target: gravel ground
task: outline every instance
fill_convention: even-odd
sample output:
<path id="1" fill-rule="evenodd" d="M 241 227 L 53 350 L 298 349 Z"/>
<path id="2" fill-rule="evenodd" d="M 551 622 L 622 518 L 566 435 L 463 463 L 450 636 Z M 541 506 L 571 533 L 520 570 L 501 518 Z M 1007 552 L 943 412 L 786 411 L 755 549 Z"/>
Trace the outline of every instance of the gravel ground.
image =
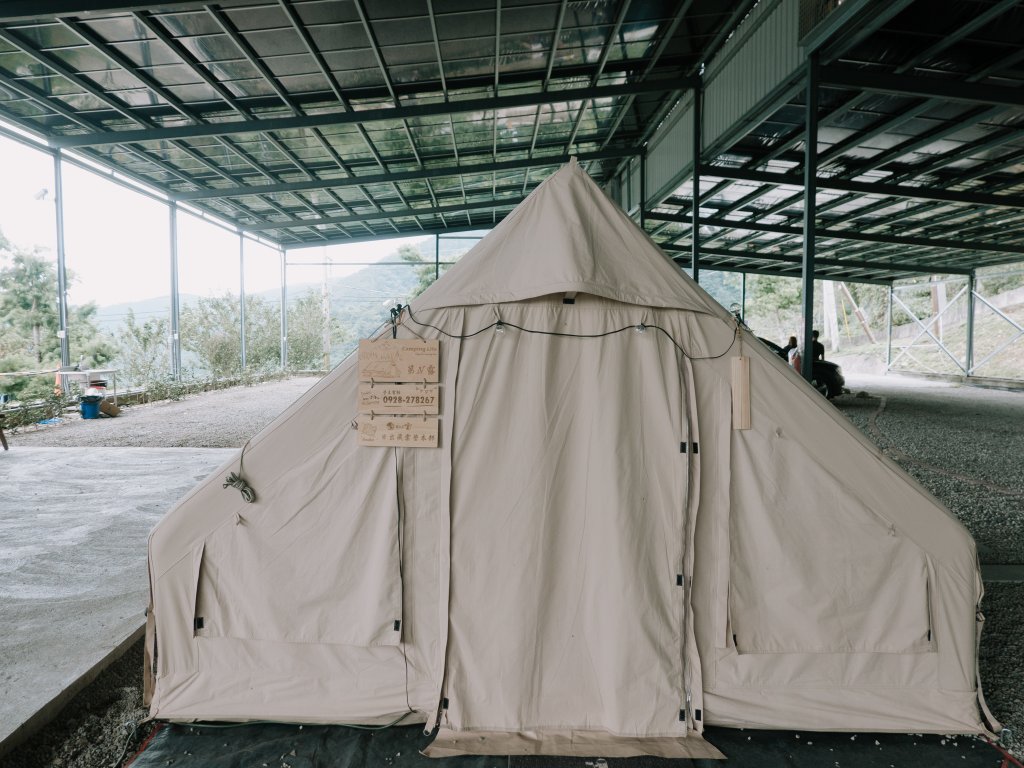
<path id="1" fill-rule="evenodd" d="M 975 537 L 982 563 L 1024 564 L 1024 391 L 1007 391 L 952 386 L 897 377 L 853 377 L 851 387 L 857 395 L 841 397 L 835 401 L 838 408 L 873 441 L 956 514 Z"/>
<path id="2" fill-rule="evenodd" d="M 135 726 L 149 713 L 142 703 L 143 641 L 139 641 L 67 704 L 57 719 L 11 753 L 0 759 L 0 764 L 7 768 L 105 768 L 122 765 L 122 759 L 133 755 L 149 732 L 149 725 Z"/>
<path id="3" fill-rule="evenodd" d="M 854 393 L 835 399 L 836 406 L 873 441 L 958 516 L 976 540 L 982 563 L 1024 564 L 1024 391 L 1008 391 L 955 386 L 895 376 L 851 376 L 848 385 Z M 1006 727 L 1012 728 L 1018 743 L 1015 752 L 1021 754 L 1024 727 L 1024 583 L 987 584 L 983 606 L 986 622 L 980 653 L 981 676 L 988 705 Z"/>
<path id="4" fill-rule="evenodd" d="M 836 399 L 836 407 L 962 519 L 976 539 L 984 562 L 1024 564 L 1024 397 L 1024 393 L 945 386 L 890 377 L 851 377 L 852 394 Z M 317 380 L 310 377 L 292 379 L 189 396 L 181 401 L 129 406 L 118 418 L 87 421 L 73 417 L 58 425 L 12 435 L 12 446 L 70 446 L 239 447 Z M 11 768 L 88 768 L 112 765 L 123 750 L 132 755 L 149 728 L 142 726 L 128 744 L 129 726 L 146 715 L 141 705 L 141 646 L 137 646 L 71 702 L 56 722 L 2 761 Z M 987 619 L 981 651 L 981 667 L 987 701 L 997 717 L 1024 739 L 1024 584 L 988 584 L 984 607 Z"/>
<path id="5" fill-rule="evenodd" d="M 190 395 L 183 399 L 124 407 L 118 417 L 83 420 L 74 412 L 59 424 L 19 431 L 8 438 L 12 446 L 41 447 L 193 447 L 200 448 L 239 447 L 314 384 L 318 379 L 314 377 L 295 377 L 287 379 Z"/>

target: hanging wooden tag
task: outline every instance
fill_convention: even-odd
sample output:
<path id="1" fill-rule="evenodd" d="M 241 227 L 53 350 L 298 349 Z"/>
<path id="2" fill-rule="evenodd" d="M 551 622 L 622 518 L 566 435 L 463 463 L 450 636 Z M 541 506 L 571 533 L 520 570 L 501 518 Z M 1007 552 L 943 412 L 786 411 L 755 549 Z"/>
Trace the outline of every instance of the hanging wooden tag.
<path id="1" fill-rule="evenodd" d="M 439 375 L 439 340 L 397 340 L 391 339 L 369 340 L 360 340 L 358 363 L 359 381 L 394 382 L 437 382 Z"/>
<path id="2" fill-rule="evenodd" d="M 381 414 L 428 414 L 435 415 L 439 413 L 439 384 L 377 384 L 359 383 L 359 412 Z"/>
<path id="3" fill-rule="evenodd" d="M 735 430 L 747 430 L 751 428 L 750 377 L 749 358 L 744 356 L 731 358 L 732 425 Z"/>
<path id="4" fill-rule="evenodd" d="M 420 416 L 383 416 L 375 414 L 371 415 L 360 415 L 358 422 L 359 446 L 433 447 L 438 447 L 439 419 Z"/>

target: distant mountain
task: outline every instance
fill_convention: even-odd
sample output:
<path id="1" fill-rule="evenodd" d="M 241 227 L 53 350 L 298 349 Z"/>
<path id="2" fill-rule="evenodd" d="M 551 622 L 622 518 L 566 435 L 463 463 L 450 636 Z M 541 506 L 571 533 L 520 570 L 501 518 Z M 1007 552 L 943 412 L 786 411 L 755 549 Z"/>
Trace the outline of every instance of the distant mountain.
<path id="1" fill-rule="evenodd" d="M 116 336 L 130 309 L 134 311 L 137 321 L 141 322 L 153 318 L 168 318 L 170 311 L 170 299 L 169 295 L 159 297 L 103 306 L 97 309 L 97 324 L 100 331 Z M 179 302 L 181 308 L 191 305 L 200 298 L 197 294 L 180 294 Z"/>
<path id="2" fill-rule="evenodd" d="M 359 272 L 345 277 L 332 279 L 328 285 L 332 313 L 348 336 L 346 343 L 334 345 L 332 349 L 332 358 L 336 362 L 351 352 L 358 344 L 358 339 L 367 337 L 390 319 L 390 308 L 397 303 L 406 303 L 418 283 L 418 277 L 415 265 L 380 265 L 362 268 Z M 307 283 L 288 287 L 289 304 L 311 292 L 318 296 L 322 295 L 323 285 Z"/>
<path id="3" fill-rule="evenodd" d="M 392 263 L 367 266 L 352 274 L 331 279 L 328 283 L 332 313 L 346 333 L 348 339 L 342 344 L 334 344 L 331 357 L 337 362 L 356 347 L 359 339 L 367 337 L 390 319 L 390 308 L 397 303 L 407 303 L 420 284 L 420 270 L 432 275 L 432 266 L 436 256 L 441 263 L 441 272 L 446 268 L 445 263 L 457 260 L 479 239 L 470 232 L 463 236 L 440 238 L 436 252 L 434 238 L 425 239 L 417 244 L 423 264 L 393 264 L 401 258 L 395 252 L 383 260 Z M 116 339 L 121 333 L 123 323 L 130 310 L 134 311 L 137 321 L 142 322 L 154 318 L 169 318 L 170 297 L 166 295 L 148 299 L 103 306 L 97 309 L 97 323 L 100 330 Z M 324 287 L 323 282 L 304 282 L 287 285 L 288 305 L 311 293 L 321 298 Z M 280 302 L 280 289 L 248 293 L 274 304 Z M 195 294 L 180 294 L 179 305 L 182 310 L 196 303 L 201 297 Z"/>
<path id="4" fill-rule="evenodd" d="M 336 354 L 344 355 L 354 347 L 360 337 L 367 335 L 390 317 L 388 309 L 397 302 L 405 303 L 418 283 L 418 276 L 414 265 L 381 265 L 365 267 L 352 275 L 329 280 L 329 289 L 332 312 L 353 341 L 335 350 Z M 97 325 L 101 331 L 117 338 L 130 309 L 134 311 L 137 321 L 142 322 L 152 318 L 169 318 L 170 296 L 166 296 L 102 306 L 97 309 Z M 290 305 L 309 292 L 321 296 L 323 288 L 322 283 L 288 284 L 288 300 Z M 280 300 L 279 288 L 250 294 L 277 304 Z M 200 296 L 193 294 L 180 294 L 179 305 L 182 310 L 198 301 Z"/>

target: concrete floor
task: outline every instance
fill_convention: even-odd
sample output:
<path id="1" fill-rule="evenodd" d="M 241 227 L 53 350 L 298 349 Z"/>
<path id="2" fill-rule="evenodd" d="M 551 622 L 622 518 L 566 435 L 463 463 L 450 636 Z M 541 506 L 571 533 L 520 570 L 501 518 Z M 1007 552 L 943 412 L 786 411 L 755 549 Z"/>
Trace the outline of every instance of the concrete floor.
<path id="1" fill-rule="evenodd" d="M 232 449 L 153 448 L 19 448 L 0 453 L 0 627 L 0 754 L 25 738 L 92 678 L 95 669 L 141 631 L 148 595 L 146 570 L 147 536 L 152 527 L 184 493 L 236 452 Z"/>

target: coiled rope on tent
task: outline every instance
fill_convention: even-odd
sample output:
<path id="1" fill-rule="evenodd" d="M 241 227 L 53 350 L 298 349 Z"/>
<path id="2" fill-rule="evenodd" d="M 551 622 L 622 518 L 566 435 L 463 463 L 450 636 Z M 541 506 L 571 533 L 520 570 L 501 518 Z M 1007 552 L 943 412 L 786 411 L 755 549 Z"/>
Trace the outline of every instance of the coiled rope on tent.
<path id="1" fill-rule="evenodd" d="M 238 471 L 229 473 L 221 487 L 226 489 L 232 487 L 239 490 L 245 503 L 253 503 L 256 499 L 256 494 L 254 490 L 245 479 L 243 475 L 243 464 L 245 451 L 251 441 L 247 440 L 243 446 L 239 458 L 239 464 Z"/>

